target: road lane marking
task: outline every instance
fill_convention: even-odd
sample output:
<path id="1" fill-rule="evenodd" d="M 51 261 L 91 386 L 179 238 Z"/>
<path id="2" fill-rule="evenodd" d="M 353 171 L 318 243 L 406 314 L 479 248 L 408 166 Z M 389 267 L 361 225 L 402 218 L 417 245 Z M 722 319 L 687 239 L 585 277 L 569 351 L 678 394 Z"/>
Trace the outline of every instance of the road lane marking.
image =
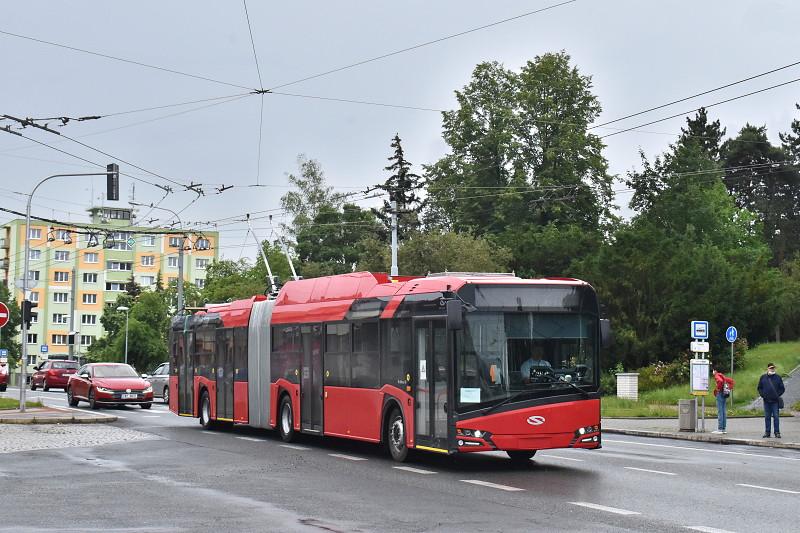
<path id="1" fill-rule="evenodd" d="M 503 485 L 493 483 L 479 480 L 459 480 L 466 483 L 467 483 L 493 488 L 506 491 L 524 491 L 525 489 Z"/>
<path id="2" fill-rule="evenodd" d="M 747 484 L 737 484 L 737 486 L 766 490 L 784 493 L 793 494 L 800 494 L 800 492 L 791 490 L 774 488 L 762 486 Z"/>
<path id="3" fill-rule="evenodd" d="M 664 475 L 668 475 L 673 476 L 677 475 L 676 473 L 654 470 L 640 468 L 632 467 L 624 467 L 625 469 L 638 471 L 659 474 Z"/>
<path id="4" fill-rule="evenodd" d="M 310 450 L 310 448 L 296 445 L 286 444 L 280 444 L 279 446 L 290 449 L 297 450 L 305 451 L 306 450 Z"/>
<path id="5" fill-rule="evenodd" d="M 733 532 L 726 530 L 705 526 L 685 526 L 686 529 L 707 533 L 733 533 Z"/>
<path id="6" fill-rule="evenodd" d="M 329 454 L 330 456 L 344 459 L 354 461 L 366 461 L 367 459 L 365 458 L 353 456 L 342 454 Z"/>
<path id="7" fill-rule="evenodd" d="M 213 431 L 201 431 L 201 433 L 209 435 L 218 436 L 222 435 L 218 433 Z"/>
<path id="8" fill-rule="evenodd" d="M 421 474 L 435 474 L 438 472 L 428 470 L 420 469 L 412 467 L 406 466 L 393 466 L 392 468 L 405 471 Z"/>
<path id="9" fill-rule="evenodd" d="M 145 415 L 141 417 L 144 418 L 160 418 L 160 415 Z"/>
<path id="10" fill-rule="evenodd" d="M 658 447 L 678 449 L 713 453 L 737 455 L 758 457 L 776 459 L 781 459 L 793 461 L 800 461 L 800 458 L 777 456 L 744 452 L 729 451 L 708 449 L 684 446 L 679 446 L 659 444 L 649 443 L 643 443 L 631 441 L 609 439 L 603 438 L 603 444 L 612 443 L 617 443 L 644 446 Z"/>
<path id="11" fill-rule="evenodd" d="M 580 462 L 584 462 L 586 460 L 582 459 L 581 459 L 566 457 L 556 455 L 544 454 L 540 454 L 539 457 L 553 458 L 558 459 L 570 461 Z"/>
<path id="12" fill-rule="evenodd" d="M 251 437 L 239 436 L 234 437 L 241 440 L 243 440 L 257 442 L 265 442 L 261 439 Z"/>
<path id="13" fill-rule="evenodd" d="M 618 508 L 601 505 L 592 503 L 584 502 L 567 502 L 573 505 L 594 509 L 621 515 L 638 515 L 642 513 Z"/>

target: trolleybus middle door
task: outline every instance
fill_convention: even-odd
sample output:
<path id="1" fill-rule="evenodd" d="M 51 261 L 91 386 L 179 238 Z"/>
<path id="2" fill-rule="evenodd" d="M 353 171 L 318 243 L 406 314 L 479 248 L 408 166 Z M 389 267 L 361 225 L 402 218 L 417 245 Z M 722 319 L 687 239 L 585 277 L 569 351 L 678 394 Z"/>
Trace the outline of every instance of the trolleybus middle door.
<path id="1" fill-rule="evenodd" d="M 301 430 L 311 432 L 322 432 L 323 424 L 323 376 L 322 349 L 323 337 L 321 324 L 301 326 L 302 343 L 303 349 L 301 371 Z"/>
<path id="2" fill-rule="evenodd" d="M 441 319 L 419 319 L 414 321 L 414 336 L 416 371 L 416 396 L 415 423 L 417 448 L 429 448 L 443 452 L 448 451 L 448 395 L 449 371 L 446 322 Z"/>

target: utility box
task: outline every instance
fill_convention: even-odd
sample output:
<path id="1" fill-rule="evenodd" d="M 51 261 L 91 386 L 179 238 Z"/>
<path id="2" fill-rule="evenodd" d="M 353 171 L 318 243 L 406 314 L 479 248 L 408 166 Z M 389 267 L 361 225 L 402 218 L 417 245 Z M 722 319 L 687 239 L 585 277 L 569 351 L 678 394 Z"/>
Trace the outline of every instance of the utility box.
<path id="1" fill-rule="evenodd" d="M 638 379 L 639 373 L 616 373 L 617 397 L 625 399 L 638 400 Z"/>
<path id="2" fill-rule="evenodd" d="M 697 404 L 695 399 L 681 399 L 678 401 L 679 423 L 679 431 L 686 431 L 695 432 L 697 427 L 697 413 L 696 408 Z"/>

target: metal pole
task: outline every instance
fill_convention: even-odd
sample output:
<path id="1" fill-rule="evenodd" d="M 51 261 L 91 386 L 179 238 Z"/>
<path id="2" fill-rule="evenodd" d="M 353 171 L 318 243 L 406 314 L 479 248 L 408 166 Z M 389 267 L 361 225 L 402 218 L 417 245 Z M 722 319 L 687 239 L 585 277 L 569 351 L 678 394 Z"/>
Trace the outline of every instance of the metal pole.
<path id="1" fill-rule="evenodd" d="M 126 320 L 125 341 L 125 364 L 129 363 L 128 362 L 128 320 L 129 310 L 126 310 Z"/>
<path id="2" fill-rule="evenodd" d="M 266 266 L 268 274 L 268 281 L 270 285 L 270 290 L 272 294 L 277 294 L 278 291 L 276 286 L 274 277 L 266 255 L 263 249 L 262 243 L 259 240 L 252 228 L 250 221 L 250 217 L 249 212 L 246 217 L 246 221 L 248 226 L 248 231 L 252 234 L 255 241 L 258 249 Z"/>
<path id="3" fill-rule="evenodd" d="M 71 271 L 72 281 L 71 285 L 70 308 L 70 321 L 69 332 L 71 333 L 75 331 L 75 303 L 77 291 L 76 270 L 74 266 Z M 74 352 L 75 338 L 68 348 L 69 358 L 71 361 L 74 356 Z M 77 252 L 77 245 L 76 247 L 76 254 Z"/>
<path id="4" fill-rule="evenodd" d="M 182 316 L 184 308 L 184 276 L 183 272 L 184 268 L 184 251 L 185 235 L 182 234 L 180 239 L 179 254 L 178 276 L 177 293 L 177 314 Z"/>
<path id="5" fill-rule="evenodd" d="M 36 191 L 42 184 L 51 179 L 58 177 L 66 177 L 89 176 L 108 175 L 107 171 L 102 173 L 80 173 L 58 174 L 52 175 L 45 178 L 38 182 L 28 197 L 26 208 L 26 217 L 24 238 L 25 242 L 24 247 L 24 261 L 22 289 L 24 301 L 28 298 L 28 272 L 30 265 L 29 261 L 30 241 L 30 215 L 32 199 Z M 20 412 L 25 412 L 25 398 L 27 375 L 28 343 L 27 342 L 28 328 L 23 316 L 22 329 L 21 372 L 21 378 L 19 400 L 20 403 L 19 408 Z"/>
<path id="6" fill-rule="evenodd" d="M 730 343 L 731 347 L 731 368 L 730 375 L 731 379 L 733 378 L 734 368 L 734 343 Z M 733 390 L 731 387 L 730 396 L 730 405 L 732 409 L 733 407 Z"/>
<path id="7" fill-rule="evenodd" d="M 391 209 L 392 209 L 391 218 L 392 231 L 391 238 L 391 265 L 390 276 L 398 276 L 398 231 L 397 208 L 397 201 L 392 194 Z"/>

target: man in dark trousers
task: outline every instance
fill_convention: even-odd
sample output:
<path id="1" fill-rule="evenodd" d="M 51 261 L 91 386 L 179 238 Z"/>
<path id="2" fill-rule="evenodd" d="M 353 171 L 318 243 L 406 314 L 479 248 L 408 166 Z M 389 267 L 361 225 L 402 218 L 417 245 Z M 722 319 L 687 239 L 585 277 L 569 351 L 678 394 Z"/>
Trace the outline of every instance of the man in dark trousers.
<path id="1" fill-rule="evenodd" d="M 768 363 L 767 368 L 767 373 L 763 374 L 760 379 L 758 385 L 758 392 L 763 400 L 765 420 L 765 432 L 762 438 L 769 438 L 771 433 L 770 421 L 773 420 L 774 432 L 775 437 L 780 438 L 779 410 L 782 406 L 783 401 L 781 397 L 785 390 L 784 384 L 780 376 L 776 372 L 774 363 Z"/>

